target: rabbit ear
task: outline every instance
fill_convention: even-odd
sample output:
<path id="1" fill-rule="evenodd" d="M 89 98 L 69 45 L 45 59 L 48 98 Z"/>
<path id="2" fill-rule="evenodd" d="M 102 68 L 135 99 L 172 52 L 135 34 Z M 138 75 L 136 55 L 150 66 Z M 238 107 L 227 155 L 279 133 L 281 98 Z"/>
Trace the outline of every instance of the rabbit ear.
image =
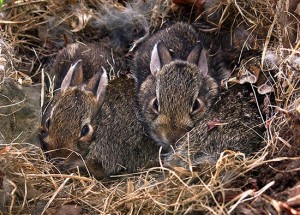
<path id="1" fill-rule="evenodd" d="M 198 62 L 198 68 L 199 66 L 200 73 L 203 77 L 207 76 L 208 72 L 208 54 L 207 50 L 203 48 L 201 52 L 199 61 Z"/>
<path id="2" fill-rule="evenodd" d="M 61 86 L 61 92 L 64 93 L 69 86 L 73 86 L 82 84 L 83 80 L 83 73 L 82 64 L 82 60 L 78 60 L 75 64 L 71 66 L 63 80 Z"/>
<path id="3" fill-rule="evenodd" d="M 106 90 L 106 89 L 108 82 L 108 78 L 106 70 L 102 67 L 103 71 L 103 73 L 99 82 L 97 90 L 97 100 L 98 104 L 102 105 L 101 104 L 103 103 Z"/>
<path id="4" fill-rule="evenodd" d="M 156 43 L 152 51 L 151 55 L 150 66 L 150 70 L 153 76 L 157 76 L 157 72 L 159 72 L 163 66 L 164 65 L 169 63 L 172 59 L 169 51 L 162 42 L 157 42 L 159 43 Z"/>
<path id="5" fill-rule="evenodd" d="M 103 71 L 102 76 L 101 73 L 96 73 L 93 77 L 89 82 L 86 87 L 86 90 L 88 90 L 94 93 L 96 96 L 97 103 L 101 105 L 103 102 L 106 90 L 106 87 L 108 83 L 108 78 L 106 70 L 102 67 Z"/>
<path id="6" fill-rule="evenodd" d="M 190 53 L 188 57 L 187 56 L 187 61 L 195 64 L 198 65 L 200 74 L 205 77 L 208 73 L 208 53 L 206 49 L 204 49 L 200 43 L 197 43 L 196 45 Z"/>

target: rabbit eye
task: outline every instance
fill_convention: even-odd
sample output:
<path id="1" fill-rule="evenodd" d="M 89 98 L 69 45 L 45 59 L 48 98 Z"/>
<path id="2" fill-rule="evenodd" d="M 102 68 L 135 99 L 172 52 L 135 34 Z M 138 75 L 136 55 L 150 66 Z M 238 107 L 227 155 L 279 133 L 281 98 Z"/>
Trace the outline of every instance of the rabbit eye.
<path id="1" fill-rule="evenodd" d="M 93 138 L 93 134 L 94 130 L 92 126 L 90 125 L 92 124 L 87 123 L 86 125 L 85 123 L 81 130 L 79 139 L 81 143 L 82 142 L 85 143 L 89 143 Z"/>
<path id="2" fill-rule="evenodd" d="M 88 125 L 89 124 L 85 124 L 82 128 L 80 136 L 82 137 L 87 135 L 89 133 L 90 129 Z"/>
<path id="3" fill-rule="evenodd" d="M 151 103 L 152 105 L 152 110 L 156 113 L 160 112 L 159 111 L 159 106 L 157 98 L 154 98 Z"/>
<path id="4" fill-rule="evenodd" d="M 201 100 L 197 98 L 194 102 L 191 110 L 191 113 L 194 114 L 198 112 L 202 109 L 202 104 Z"/>

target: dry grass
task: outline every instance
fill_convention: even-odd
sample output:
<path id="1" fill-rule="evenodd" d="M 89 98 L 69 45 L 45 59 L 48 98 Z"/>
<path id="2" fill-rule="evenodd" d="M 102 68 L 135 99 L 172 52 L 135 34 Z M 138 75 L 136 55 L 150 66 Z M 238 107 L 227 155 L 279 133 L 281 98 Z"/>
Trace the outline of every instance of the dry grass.
<path id="1" fill-rule="evenodd" d="M 187 214 L 193 211 L 199 211 L 210 214 L 242 213 L 247 214 L 278 214 L 285 212 L 296 215 L 297 204 L 290 204 L 287 200 L 300 195 L 289 192 L 288 187 L 294 185 L 298 182 L 300 154 L 297 150 L 300 138 L 300 109 L 299 84 L 300 70 L 299 66 L 300 42 L 299 14 L 295 14 L 292 8 L 296 8 L 297 2 L 292 0 L 236 1 L 219 0 L 216 6 L 207 8 L 206 13 L 202 13 L 196 20 L 205 17 L 214 26 L 211 31 L 221 31 L 223 26 L 229 27 L 233 39 L 232 45 L 239 50 L 256 50 L 255 55 L 261 75 L 270 82 L 274 90 L 274 102 L 270 103 L 266 95 L 265 103 L 269 112 L 265 121 L 266 131 L 266 147 L 252 158 L 247 158 L 241 153 L 229 151 L 223 152 L 215 165 L 199 169 L 191 166 L 187 168 L 177 167 L 169 169 L 162 166 L 139 173 L 112 178 L 100 182 L 90 177 L 81 176 L 79 172 L 68 175 L 62 174 L 50 163 L 46 160 L 41 149 L 30 144 L 20 144 L 0 145 L 0 200 L 7 198 L 5 211 L 2 204 L 0 212 L 6 214 L 53 214 L 68 210 L 60 205 L 79 205 L 75 213 L 94 214 Z M 45 59 L 54 54 L 67 43 L 77 40 L 92 40 L 95 34 L 89 24 L 96 9 L 100 10 L 104 1 L 90 0 L 82 1 L 78 4 L 73 1 L 40 1 L 14 1 L 14 4 L 6 5 L 2 11 L 4 19 L 0 20 L 3 37 L 14 50 L 15 55 L 5 62 L 5 76 L 16 75 L 17 80 L 28 78 L 32 81 L 39 76 Z M 169 12 L 175 10 L 170 1 L 156 1 L 156 5 L 147 16 L 147 20 L 154 29 L 160 26 L 168 17 Z M 281 186 L 274 187 L 274 181 L 280 182 Z M 240 61 L 240 67 L 247 66 Z M 284 199 L 279 196 L 285 192 Z M 255 83 L 252 87 L 259 87 Z M 69 2 L 69 7 L 64 3 Z M 49 19 L 53 21 L 46 23 Z"/>
<path id="2" fill-rule="evenodd" d="M 78 204 L 90 214 L 96 213 L 107 214 L 115 213 L 119 214 L 130 213 L 138 214 L 140 212 L 154 214 L 159 214 L 163 211 L 178 213 L 196 210 L 207 212 L 227 213 L 242 196 L 242 192 L 240 187 L 234 187 L 235 180 L 246 180 L 246 174 L 250 169 L 254 168 L 262 162 L 262 158 L 249 160 L 245 158 L 243 154 L 229 152 L 222 154 L 215 167 L 208 167 L 200 171 L 195 171 L 182 168 L 176 168 L 173 170 L 162 167 L 153 168 L 143 172 L 101 182 L 94 179 L 85 177 L 79 174 L 64 175 L 66 174 L 55 174 L 55 168 L 51 163 L 47 162 L 41 150 L 37 147 L 31 145 L 21 144 L 14 144 L 8 147 L 3 148 L 1 152 L 0 163 L 5 163 L 1 171 L 7 174 L 4 183 L 7 183 L 6 190 L 12 198 L 10 204 L 9 210 L 12 215 L 21 211 L 26 214 L 34 210 L 41 209 L 45 211 L 50 206 L 57 206 L 63 204 Z M 248 195 L 257 195 L 260 191 L 247 190 Z M 40 208 L 37 208 L 37 203 L 41 203 Z"/>

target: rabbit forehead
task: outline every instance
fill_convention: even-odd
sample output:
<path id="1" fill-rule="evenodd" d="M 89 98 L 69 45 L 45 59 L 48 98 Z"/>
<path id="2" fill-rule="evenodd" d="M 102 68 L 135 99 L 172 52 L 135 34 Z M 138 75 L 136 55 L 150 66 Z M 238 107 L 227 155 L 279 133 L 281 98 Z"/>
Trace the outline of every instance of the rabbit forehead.
<path id="1" fill-rule="evenodd" d="M 78 89 L 74 89 L 66 92 L 57 103 L 55 106 L 55 109 L 53 109 L 52 118 L 56 115 L 66 115 L 78 120 L 80 119 L 84 119 L 86 115 L 90 115 L 95 108 L 95 101 L 92 94 L 89 93 Z"/>
<path id="2" fill-rule="evenodd" d="M 162 72 L 158 76 L 156 82 L 156 93 L 161 107 L 161 111 L 165 112 L 184 111 L 182 110 L 189 111 L 190 107 L 197 96 L 201 87 L 204 83 L 202 78 L 201 78 L 196 65 L 191 64 L 183 62 L 185 63 L 178 63 L 170 64 L 162 69 Z"/>
<path id="3" fill-rule="evenodd" d="M 201 77 L 199 72 L 199 68 L 195 65 L 184 61 L 176 61 L 164 66 L 157 76 L 157 82 L 156 87 L 160 89 L 159 90 L 160 92 L 165 89 L 172 90 L 172 89 L 176 90 L 177 89 L 187 91 L 189 92 L 197 90 L 201 85 L 203 81 Z"/>
<path id="4" fill-rule="evenodd" d="M 94 102 L 93 98 L 82 91 L 78 90 L 73 91 L 69 91 L 64 94 L 59 101 L 54 107 L 52 111 L 51 118 L 51 124 L 49 130 L 49 134 L 53 140 L 53 138 L 60 142 L 64 142 L 66 140 L 71 142 L 78 138 L 78 134 L 80 131 L 83 124 L 87 122 L 90 122 L 93 116 L 94 112 Z"/>

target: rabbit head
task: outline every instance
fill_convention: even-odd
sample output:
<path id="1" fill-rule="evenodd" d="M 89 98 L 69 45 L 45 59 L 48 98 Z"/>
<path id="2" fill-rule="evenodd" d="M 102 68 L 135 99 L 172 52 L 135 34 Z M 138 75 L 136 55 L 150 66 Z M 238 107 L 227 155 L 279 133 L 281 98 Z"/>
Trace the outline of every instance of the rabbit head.
<path id="1" fill-rule="evenodd" d="M 149 64 L 151 73 L 142 84 L 138 93 L 138 101 L 142 118 L 141 120 L 144 124 L 150 135 L 155 141 L 165 147 L 175 144 L 183 135 L 194 127 L 196 121 L 200 119 L 204 112 L 211 106 L 219 91 L 218 83 L 209 74 L 207 50 L 203 49 L 201 43 L 197 43 L 188 56 L 186 60 L 172 59 L 170 51 L 166 47 L 162 41 L 155 44 L 151 54 L 150 65 Z"/>
<path id="2" fill-rule="evenodd" d="M 106 87 L 108 80 L 106 72 L 103 68 L 104 73 L 97 73 L 91 78 L 87 84 L 84 84 L 83 77 L 82 61 L 80 60 L 71 66 L 63 80 L 60 88 L 55 94 L 52 101 L 49 102 L 44 109 L 42 118 L 41 133 L 41 137 L 45 150 L 48 150 L 50 158 L 58 157 L 71 159 L 70 156 L 79 157 L 71 155 L 72 151 L 83 155 L 87 150 L 89 143 L 94 139 L 95 121 L 96 115 L 99 108 L 103 103 Z"/>

